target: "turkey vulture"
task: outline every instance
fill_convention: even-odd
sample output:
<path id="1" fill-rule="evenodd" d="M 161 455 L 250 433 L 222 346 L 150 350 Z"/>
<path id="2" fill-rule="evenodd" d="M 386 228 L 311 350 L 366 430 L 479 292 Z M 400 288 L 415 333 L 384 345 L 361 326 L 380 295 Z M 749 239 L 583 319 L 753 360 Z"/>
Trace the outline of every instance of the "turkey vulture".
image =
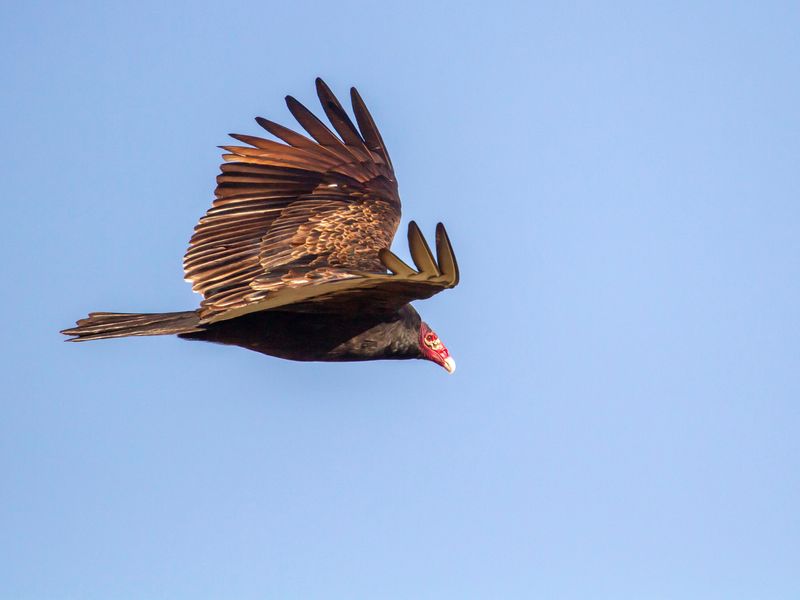
<path id="1" fill-rule="evenodd" d="M 276 357 L 304 361 L 351 361 L 418 358 L 433 361 L 452 373 L 456 364 L 439 338 L 409 303 L 413 300 L 424 299 L 458 284 L 459 273 L 452 247 L 442 223 L 436 227 L 436 259 L 414 221 L 408 224 L 408 241 L 415 270 L 388 250 L 400 221 L 400 202 L 396 178 L 386 146 L 358 91 L 350 89 L 356 126 L 326 84 L 318 77 L 316 88 L 322 107 L 336 134 L 292 96 L 285 97 L 288 109 L 311 138 L 266 119 L 256 118 L 258 124 L 280 141 L 246 135 L 230 134 L 245 145 L 226 146 L 213 204 L 196 226 L 183 262 L 185 277 L 204 298 L 196 311 L 149 314 L 95 312 L 62 333 L 77 341 L 130 336 L 176 334 L 183 338 L 235 345 Z"/>

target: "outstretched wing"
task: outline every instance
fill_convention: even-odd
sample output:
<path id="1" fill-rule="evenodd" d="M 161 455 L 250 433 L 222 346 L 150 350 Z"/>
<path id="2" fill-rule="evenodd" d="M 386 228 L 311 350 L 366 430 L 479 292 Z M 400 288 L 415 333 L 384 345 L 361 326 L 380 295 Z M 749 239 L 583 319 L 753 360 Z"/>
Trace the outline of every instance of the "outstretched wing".
<path id="1" fill-rule="evenodd" d="M 308 286 L 359 279 L 368 274 L 386 276 L 386 268 L 379 256 L 382 250 L 389 247 L 400 220 L 400 201 L 391 160 L 376 125 L 355 88 L 350 90 L 357 128 L 325 83 L 317 78 L 317 92 L 325 112 L 338 136 L 293 97 L 285 98 L 289 109 L 311 138 L 259 117 L 256 121 L 281 142 L 243 135 L 231 135 L 248 146 L 226 146 L 214 203 L 196 227 L 184 259 L 185 277 L 204 298 L 201 307 L 204 320 L 223 318 L 249 307 Z"/>
<path id="2" fill-rule="evenodd" d="M 247 305 L 231 309 L 223 313 L 207 316 L 203 321 L 209 323 L 234 318 L 253 312 L 274 309 L 289 309 L 296 312 L 340 312 L 346 310 L 356 313 L 392 312 L 413 300 L 427 298 L 445 289 L 455 287 L 459 280 L 459 270 L 450 241 L 443 225 L 439 223 L 436 230 L 436 244 L 437 256 L 435 260 L 417 225 L 413 221 L 409 223 L 408 238 L 411 255 L 416 269 L 409 266 L 386 248 L 379 251 L 379 261 L 391 273 L 354 273 L 348 278 L 319 281 L 284 288 Z"/>

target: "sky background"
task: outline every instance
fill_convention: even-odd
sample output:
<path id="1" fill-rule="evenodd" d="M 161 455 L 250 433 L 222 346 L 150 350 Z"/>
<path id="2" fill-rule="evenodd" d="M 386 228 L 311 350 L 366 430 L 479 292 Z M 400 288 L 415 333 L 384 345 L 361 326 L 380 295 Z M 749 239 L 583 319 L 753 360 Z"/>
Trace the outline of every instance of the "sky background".
<path id="1" fill-rule="evenodd" d="M 4 198 L 0 442 L 0 594 L 2 600 L 281 598 L 797 599 L 800 594 L 800 10 L 794 2 L 547 3 L 346 2 L 124 3 L 6 2 L 0 29 L 0 151 Z M 290 92 L 318 112 L 313 81 L 320 74 L 341 98 L 356 84 L 381 128 L 397 169 L 406 220 L 413 217 L 430 237 L 437 220 L 446 222 L 461 265 L 460 287 L 416 305 L 459 362 L 455 376 L 424 361 L 349 364 L 290 363 L 240 349 L 155 337 L 65 345 L 57 332 L 92 310 L 131 312 L 188 310 L 199 301 L 182 279 L 181 258 L 194 225 L 210 203 L 227 132 L 259 134 L 254 115 L 292 124 L 282 97 Z"/>

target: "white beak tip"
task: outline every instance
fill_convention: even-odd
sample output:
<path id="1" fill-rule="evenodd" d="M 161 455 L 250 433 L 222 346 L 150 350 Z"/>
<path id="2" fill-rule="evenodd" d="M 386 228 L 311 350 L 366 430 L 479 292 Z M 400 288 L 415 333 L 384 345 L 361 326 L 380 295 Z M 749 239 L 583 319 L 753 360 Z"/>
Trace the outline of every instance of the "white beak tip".
<path id="1" fill-rule="evenodd" d="M 454 373 L 456 369 L 456 365 L 455 360 L 451 357 L 449 357 L 445 359 L 443 367 L 448 371 L 449 375 Z"/>

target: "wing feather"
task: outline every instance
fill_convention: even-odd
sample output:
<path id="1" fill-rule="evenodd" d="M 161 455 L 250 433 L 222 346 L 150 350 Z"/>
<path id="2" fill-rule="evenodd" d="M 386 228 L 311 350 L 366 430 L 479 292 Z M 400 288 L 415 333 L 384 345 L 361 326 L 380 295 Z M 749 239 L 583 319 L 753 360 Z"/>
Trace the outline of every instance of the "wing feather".
<path id="1" fill-rule="evenodd" d="M 383 263 L 394 275 L 398 275 L 402 277 L 408 277 L 414 274 L 414 270 L 388 249 L 384 249 L 379 252 L 379 258 Z"/>
<path id="2" fill-rule="evenodd" d="M 287 96 L 285 100 L 288 108 L 294 117 L 307 132 L 323 147 L 325 147 L 345 161 L 351 161 L 359 158 L 320 120 L 308 109 L 301 103 L 291 96 Z"/>
<path id="3" fill-rule="evenodd" d="M 393 169 L 389 155 L 381 135 L 366 105 L 354 86 L 351 90 L 351 100 L 355 116 L 360 129 L 361 133 L 369 148 L 380 156 L 389 169 Z"/>
<path id="4" fill-rule="evenodd" d="M 410 221 L 408 231 L 408 239 L 410 251 L 414 262 L 419 272 L 440 275 L 436 262 L 419 228 L 415 222 Z"/>
<path id="5" fill-rule="evenodd" d="M 446 231 L 442 223 L 438 223 L 436 229 L 436 244 L 439 269 L 442 274 L 453 282 L 453 287 L 459 283 L 459 271 L 458 266 L 452 246 Z"/>
<path id="6" fill-rule="evenodd" d="M 338 133 L 347 145 L 362 151 L 364 156 L 369 156 L 369 153 L 362 137 L 337 99 L 330 89 L 321 78 L 317 78 L 316 83 L 317 93 L 324 111 L 326 115 Z"/>
<path id="7" fill-rule="evenodd" d="M 227 304 L 228 310 L 206 315 L 203 322 L 210 323 L 234 318 L 253 312 L 276 309 L 304 312 L 319 312 L 334 313 L 347 310 L 368 312 L 383 311 L 391 312 L 414 300 L 427 298 L 443 290 L 454 287 L 458 282 L 458 272 L 449 272 L 444 265 L 445 256 L 439 255 L 435 272 L 412 269 L 388 250 L 384 249 L 380 254 L 382 262 L 393 273 L 348 273 L 346 277 L 327 277 L 317 281 L 305 281 L 302 285 L 288 286 L 276 294 L 269 291 L 252 293 L 247 298 L 247 303 L 237 302 L 240 298 L 231 297 L 233 301 Z M 437 229 L 440 239 L 447 240 L 445 229 L 440 225 Z M 409 224 L 409 231 L 418 231 L 415 225 Z M 452 248 L 447 241 L 448 252 L 452 255 Z"/>
<path id="8" fill-rule="evenodd" d="M 353 96 L 357 127 L 323 80 L 317 80 L 317 92 L 324 111 L 333 126 L 333 131 L 297 100 L 288 95 L 287 107 L 310 137 L 258 116 L 257 123 L 279 141 L 243 134 L 230 134 L 243 145 L 225 145 L 213 204 L 197 225 L 184 260 L 185 276 L 204 297 L 202 308 L 205 315 L 214 315 L 285 290 L 330 279 L 352 278 L 355 271 L 387 272 L 378 253 L 390 244 L 401 215 L 396 179 L 383 142 L 359 95 Z"/>

